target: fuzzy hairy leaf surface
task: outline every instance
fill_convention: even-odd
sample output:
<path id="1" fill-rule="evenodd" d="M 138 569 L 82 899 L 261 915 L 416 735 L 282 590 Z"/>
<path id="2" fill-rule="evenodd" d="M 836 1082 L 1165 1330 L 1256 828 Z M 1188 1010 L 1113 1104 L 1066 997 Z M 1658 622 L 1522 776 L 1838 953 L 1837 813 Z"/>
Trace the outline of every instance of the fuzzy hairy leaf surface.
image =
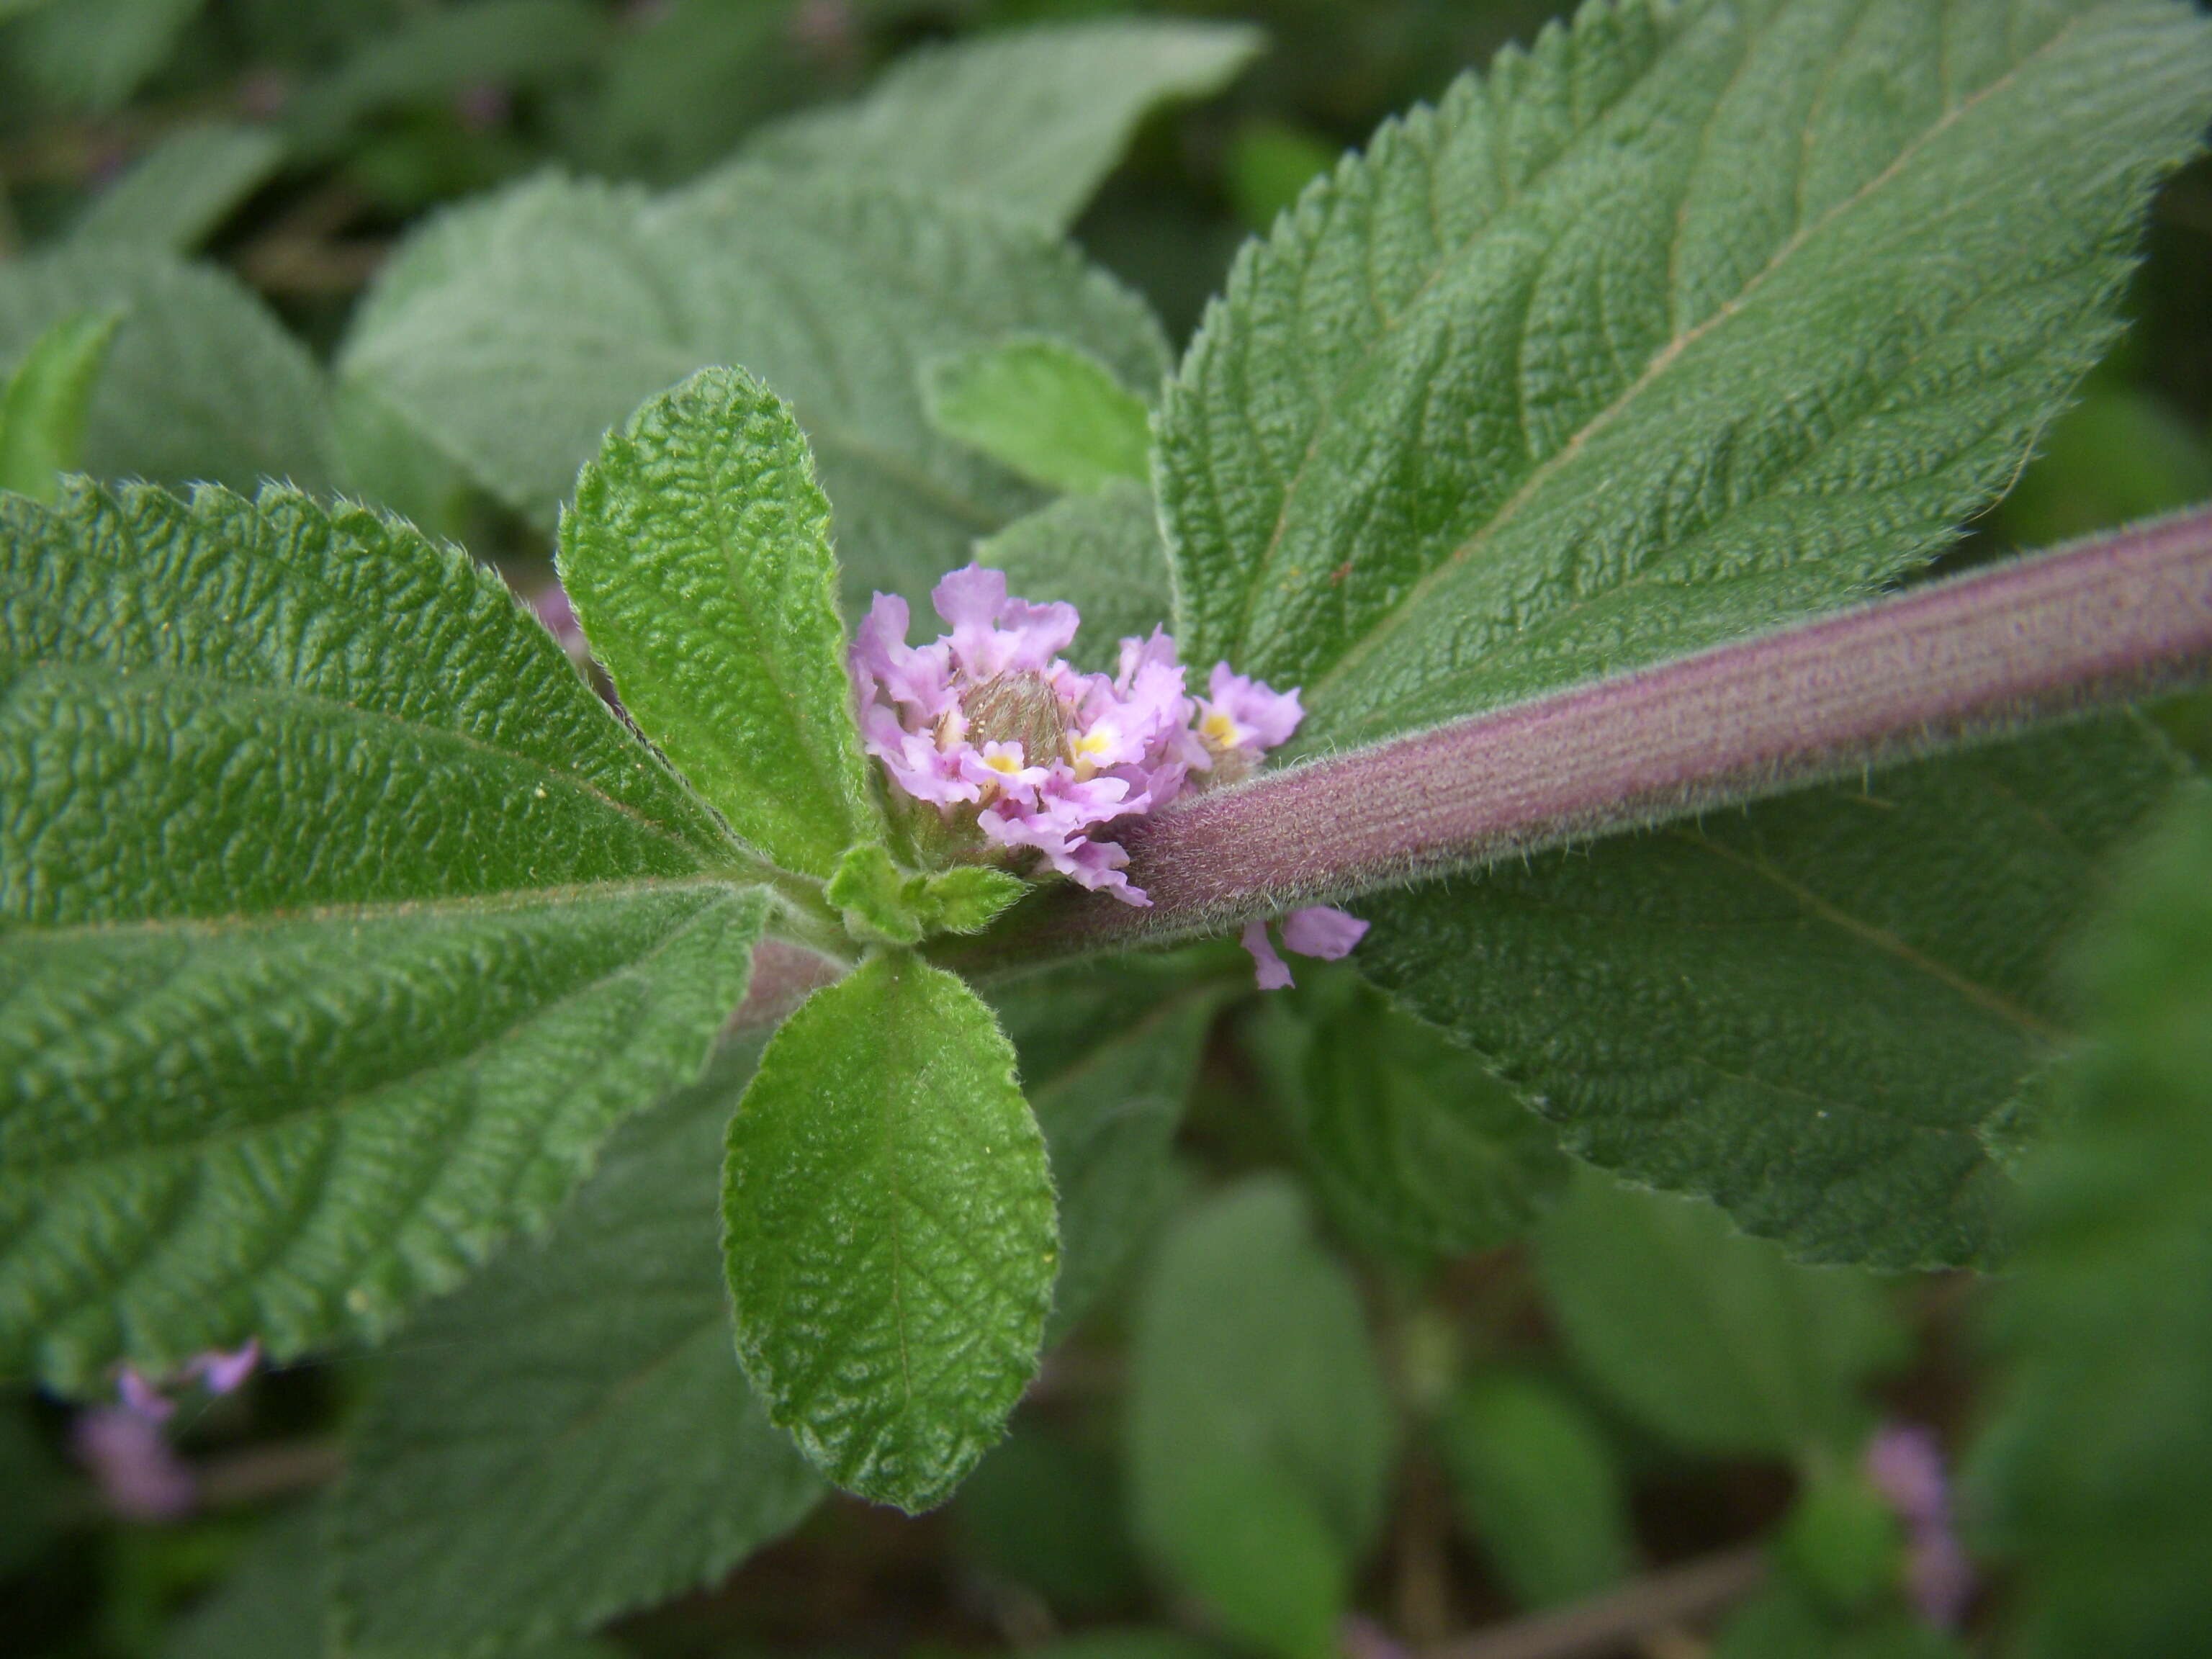
<path id="1" fill-rule="evenodd" d="M 246 200 L 270 179 L 285 160 L 284 141 L 265 126 L 210 120 L 185 124 L 174 129 L 94 200 L 70 228 L 74 241 L 136 244 L 187 253 L 198 248 Z"/>
<path id="2" fill-rule="evenodd" d="M 1391 1419 L 1353 1280 L 1314 1240 L 1302 1196 L 1280 1176 L 1258 1176 L 1216 1196 L 1182 1218 L 1161 1242 L 1138 1306 L 1132 1345 L 1126 1437 L 1133 1519 L 1140 1545 L 1164 1577 L 1204 1600 L 1229 1630 L 1269 1651 L 1297 1656 L 1332 1652 L 1352 1574 L 1381 1524 L 1391 1447 Z"/>
<path id="3" fill-rule="evenodd" d="M 646 404 L 586 467 L 562 521 L 560 574 L 587 637 L 633 719 L 690 777 L 739 837 L 781 867 L 826 878 L 848 847 L 881 834 L 854 725 L 827 501 L 815 481 L 811 454 L 787 405 L 741 369 L 706 369 Z"/>
<path id="4" fill-rule="evenodd" d="M 1016 982 L 994 996 L 994 1006 L 1018 1054 L 1022 1083 L 1044 1137 L 1058 1199 L 1060 1264 L 1046 1339 L 1048 1347 L 1068 1333 L 1127 1264 L 1136 1247 L 1158 1219 L 1170 1193 L 1171 1144 L 1182 1122 L 1204 1038 L 1219 1001 L 1218 991 L 1190 984 L 1186 960 L 1133 958 L 1121 963 L 1079 965 Z"/>
<path id="5" fill-rule="evenodd" d="M 322 370 L 255 295 L 226 271 L 146 246 L 66 245 L 0 265 L 0 363 L 14 363 L 41 332 L 64 317 L 90 310 L 120 310 L 125 316 L 89 409 L 84 466 L 94 475 L 180 484 L 205 480 L 249 491 L 267 477 L 314 489 L 327 484 L 331 469 L 326 389 Z"/>
<path id="6" fill-rule="evenodd" d="M 1116 479 L 1093 494 L 1066 496 L 1015 522 L 977 546 L 974 555 L 981 563 L 1006 572 L 1011 592 L 1037 601 L 1064 600 L 1076 605 L 1083 623 L 1067 657 L 1086 669 L 1107 672 L 1115 666 L 1118 640 L 1126 636 L 1145 637 L 1168 623 L 1172 602 L 1156 510 L 1149 489 L 1133 482 Z"/>
<path id="7" fill-rule="evenodd" d="M 1332 1220 L 1358 1248 L 1415 1266 L 1495 1247 L 1522 1235 L 1562 1193 L 1570 1170 L 1553 1130 L 1469 1053 L 1430 1026 L 1399 1012 L 1348 973 L 1314 978 L 1315 988 L 1264 1003 L 1255 1034 L 1304 1169 Z"/>
<path id="8" fill-rule="evenodd" d="M 1158 380 L 1166 349 L 1144 305 L 1045 234 L 987 216 L 854 184 L 752 168 L 673 198 L 544 177 L 435 219 L 386 270 L 359 316 L 341 363 L 509 505 L 549 520 L 604 434 L 652 394 L 708 364 L 738 363 L 792 402 L 836 508 L 848 599 L 864 605 L 872 587 L 900 590 L 919 602 L 942 572 L 965 561 L 970 542 L 1042 504 L 1041 493 L 929 426 L 921 405 L 921 365 L 1011 335 L 1048 335 L 1086 349 L 1133 386 Z"/>
<path id="9" fill-rule="evenodd" d="M 1896 1267 L 1984 1261 L 2002 1254 L 2006 1181 L 1990 1143 L 2027 1080 L 2052 1058 L 2068 1021 L 2048 970 L 2053 950 L 2094 893 L 2100 857 L 2132 835 L 2181 775 L 2181 762 L 2144 721 L 2117 715 L 1876 774 L 1862 787 L 1829 787 L 1362 902 L 1375 927 L 1353 960 L 1364 975 L 1487 1056 L 1578 1155 L 1644 1183 L 1716 1198 L 1748 1231 L 1781 1240 L 1802 1257 Z"/>
<path id="10" fill-rule="evenodd" d="M 765 902 L 724 875 L 742 856 L 677 778 L 631 738 L 492 574 L 393 520 L 272 489 L 252 503 L 210 487 L 187 502 L 145 486 L 114 493 L 76 482 L 57 508 L 0 501 L 0 793 L 11 805 L 0 845 L 0 1362 L 78 1388 L 118 1357 L 158 1374 L 199 1351 L 258 1336 L 279 1358 L 338 1335 L 380 1334 L 416 1296 L 449 1285 L 511 1231 L 542 1218 L 587 1169 L 598 1140 L 626 1112 L 691 1079 L 744 986 Z"/>
<path id="11" fill-rule="evenodd" d="M 725 1250 L 740 1356 L 775 1421 L 836 1483 L 860 1495 L 917 1513 L 939 1503 L 994 1442 L 1033 1372 L 1057 1263 L 1053 1189 L 1042 1137 L 1014 1080 L 1015 1054 L 988 1010 L 958 978 L 902 952 L 878 956 L 808 1000 L 776 1032 L 729 1128 L 724 1180 Z"/>
<path id="12" fill-rule="evenodd" d="M 702 1084 L 655 1107 L 611 1141 L 600 1168 L 537 1243 L 515 1250 L 417 1319 L 384 1367 L 356 1433 L 334 1525 L 334 1601 L 347 1652 L 438 1657 L 501 1652 L 593 1628 L 612 1616 L 713 1581 L 795 1523 L 822 1495 L 822 1483 L 760 1407 L 733 1354 L 718 1248 L 718 1148 L 759 1045 L 727 1048 Z"/>
<path id="13" fill-rule="evenodd" d="M 1996 1334 L 2010 1367 L 2003 1407 L 1977 1450 L 1978 1504 L 2018 1572 L 2016 1652 L 2033 1658 L 2084 1653 L 2140 1659 L 2189 1650 L 2212 1616 L 2212 791 L 2195 784 L 2127 864 L 2117 902 L 2081 950 L 2076 976 L 2087 997 L 2087 1045 L 2064 1078 L 2065 1109 L 2050 1138 L 2025 1160 L 2023 1244 L 1997 1306 Z"/>
<path id="14" fill-rule="evenodd" d="M 744 156 L 830 175 L 872 177 L 920 193 L 944 196 L 1057 231 L 1070 224 L 1121 156 L 1142 118 L 1169 100 L 1206 96 L 1225 87 L 1260 50 L 1263 36 L 1249 26 L 1126 17 L 1011 32 L 908 53 L 859 101 L 786 117 L 750 142 Z"/>
<path id="15" fill-rule="evenodd" d="M 1095 490 L 1115 478 L 1147 484 L 1150 442 L 1148 405 L 1094 357 L 1054 340 L 1032 338 L 1012 340 L 932 364 L 925 372 L 926 406 L 938 428 L 1044 488 L 1071 492 Z"/>
<path id="16" fill-rule="evenodd" d="M 1868 1379 L 1905 1357 L 1905 1339 L 1886 1306 L 1880 1281 L 1859 1271 L 1796 1266 L 1771 1243 L 1743 1237 L 1715 1206 L 1616 1186 L 1601 1175 L 1586 1174 L 1571 1200 L 1550 1215 L 1537 1234 L 1539 1268 L 1552 1312 L 1577 1364 L 1615 1402 L 1649 1428 L 1687 1448 L 1709 1454 L 1798 1456 L 1821 1447 L 1848 1455 L 1866 1413 L 1857 1393 Z"/>
<path id="17" fill-rule="evenodd" d="M 1374 738 L 1683 653 L 1863 595 L 1936 552 L 2015 472 L 2033 437 L 2110 337 L 2132 228 L 2157 174 L 2190 154 L 2212 107 L 2212 27 L 2172 0 L 1600 0 L 1426 108 L 1389 125 L 1242 258 L 1170 386 L 1161 417 L 1158 477 L 1187 654 L 1304 688 L 1308 749 Z"/>

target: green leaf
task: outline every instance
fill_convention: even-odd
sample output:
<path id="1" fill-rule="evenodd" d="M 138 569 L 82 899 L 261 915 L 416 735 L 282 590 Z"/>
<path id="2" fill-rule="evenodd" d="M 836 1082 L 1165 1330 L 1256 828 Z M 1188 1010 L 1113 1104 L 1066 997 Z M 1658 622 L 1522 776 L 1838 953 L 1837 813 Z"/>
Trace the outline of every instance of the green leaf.
<path id="1" fill-rule="evenodd" d="M 1999 1303 L 1995 1329 L 2008 1367 L 2002 1407 L 1976 1453 L 1977 1504 L 2017 1570 L 2018 1655 L 2150 1659 L 2199 1646 L 2212 1613 L 2212 791 L 2193 785 L 2127 866 L 2116 903 L 2081 952 L 2076 975 L 2087 995 L 2089 1043 L 2063 1083 L 2066 1109 L 2051 1137 L 2027 1159 L 2022 1246 Z"/>
<path id="2" fill-rule="evenodd" d="M 18 362 L 41 333 L 64 318 L 89 311 L 121 310 L 125 317 L 94 392 L 86 430 L 85 467 L 96 475 L 177 483 L 206 479 L 250 490 L 266 477 L 313 489 L 327 482 L 330 468 L 325 387 L 320 368 L 253 295 L 226 272 L 213 266 L 187 264 L 150 246 L 63 245 L 59 249 L 0 264 L 0 362 Z"/>
<path id="3" fill-rule="evenodd" d="M 1160 1216 L 1171 1192 L 1171 1147 L 1184 1114 L 1205 1038 L 1223 996 L 1219 988 L 1192 984 L 1193 962 L 1188 957 L 1084 963 L 1017 981 L 995 995 L 994 1006 L 1019 1054 L 1022 1081 L 1045 1139 L 1059 1201 L 1061 1263 L 1045 1342 L 1057 1344 L 1117 1278 Z"/>
<path id="4" fill-rule="evenodd" d="M 171 1627 L 159 1650 L 161 1659 L 310 1659 L 325 1653 L 322 1536 L 326 1513 L 319 1504 L 279 1512 L 267 1518 L 227 1579 Z"/>
<path id="5" fill-rule="evenodd" d="M 180 35 L 204 8 L 206 0 L 70 0 L 39 8 L 18 27 L 6 45 L 17 74 L 46 100 L 71 112 L 102 115 L 118 107 L 168 58 Z"/>
<path id="6" fill-rule="evenodd" d="M 537 1247 L 513 1252 L 416 1321 L 384 1367 L 356 1431 L 334 1525 L 334 1602 L 345 1651 L 420 1658 L 498 1652 L 575 1632 L 720 1577 L 753 1550 L 793 1527 L 821 1495 L 821 1483 L 758 1405 L 730 1348 L 728 1308 L 717 1254 L 717 1148 L 758 1044 L 726 1049 L 704 1083 L 655 1108 L 611 1141 L 601 1167 Z"/>
<path id="7" fill-rule="evenodd" d="M 830 536 L 830 505 L 815 481 L 809 447 L 783 402 L 739 369 L 707 369 L 646 404 L 585 468 L 561 528 L 560 574 L 597 659 L 606 667 L 627 710 L 747 843 L 784 868 L 826 878 L 848 846 L 883 833 L 859 744 Z"/>
<path id="8" fill-rule="evenodd" d="M 803 1005 L 775 1035 L 729 1130 L 724 1188 L 725 1249 L 740 1355 L 775 1420 L 839 1486 L 915 1513 L 939 1503 L 994 1442 L 1033 1372 L 1056 1263 L 1053 1190 L 1042 1140 L 1014 1081 L 1014 1054 L 988 1010 L 957 977 L 900 952 L 874 957 Z"/>
<path id="9" fill-rule="evenodd" d="M 824 896 L 842 914 L 848 933 L 862 944 L 914 945 L 921 939 L 924 932 L 916 902 L 923 879 L 898 869 L 885 848 L 874 843 L 854 847 L 843 856 L 825 887 Z"/>
<path id="10" fill-rule="evenodd" d="M 929 365 L 924 374 L 927 416 L 937 428 L 1044 488 L 1066 492 L 1092 491 L 1117 478 L 1148 483 L 1149 412 L 1146 403 L 1090 354 L 1049 338 L 1026 338 L 1006 341 Z"/>
<path id="11" fill-rule="evenodd" d="M 836 504 L 848 602 L 864 605 L 872 586 L 921 597 L 945 570 L 966 562 L 971 542 L 1042 504 L 1040 493 L 930 428 L 921 408 L 921 365 L 1011 336 L 1049 335 L 1092 352 L 1129 384 L 1148 384 L 1162 373 L 1165 347 L 1145 307 L 1059 242 L 997 219 L 830 179 L 798 180 L 753 168 L 672 198 L 545 177 L 444 216 L 416 237 L 386 270 L 359 315 L 341 363 L 510 506 L 548 518 L 606 431 L 652 394 L 709 363 L 739 363 L 791 401 Z"/>
<path id="12" fill-rule="evenodd" d="M 1161 1243 L 1139 1306 L 1132 1343 L 1127 1445 L 1133 1519 L 1139 1542 L 1163 1576 L 1199 1596 L 1232 1634 L 1284 1656 L 1332 1654 L 1352 1572 L 1380 1528 L 1391 1448 L 1391 1420 L 1354 1285 L 1345 1270 L 1315 1245 L 1298 1193 L 1280 1177 L 1258 1176 L 1217 1197 L 1183 1218 Z"/>
<path id="13" fill-rule="evenodd" d="M 118 242 L 160 247 L 180 254 L 198 249 L 244 201 L 273 177 L 285 160 L 283 139 L 264 127 L 212 119 L 179 125 L 94 200 L 70 229 L 76 243 Z"/>
<path id="14" fill-rule="evenodd" d="M 1303 1167 L 1333 1222 L 1363 1250 L 1416 1265 L 1492 1248 L 1523 1235 L 1563 1190 L 1570 1170 L 1552 1129 L 1473 1055 L 1423 1023 L 1399 1012 L 1351 975 L 1301 971 L 1302 990 L 1264 1003 L 1255 1035 Z"/>
<path id="15" fill-rule="evenodd" d="M 1070 224 L 1121 156 L 1144 115 L 1166 101 L 1206 96 L 1225 87 L 1260 51 L 1262 35 L 1246 26 L 1150 19 L 1120 19 L 1028 29 L 909 53 L 858 102 L 792 115 L 756 137 L 743 157 L 832 175 L 871 177 L 920 192 L 944 196 L 1057 231 Z"/>
<path id="16" fill-rule="evenodd" d="M 1967 1659 L 1968 1650 L 1950 1636 L 1899 1611 L 1890 1610 L 1861 1621 L 1841 1620 L 1826 1610 L 1802 1589 L 1785 1582 L 1767 1585 L 1728 1619 L 1713 1647 L 1714 1659 Z"/>
<path id="17" fill-rule="evenodd" d="M 77 483 L 57 510 L 0 499 L 0 790 L 12 806 L 0 836 L 0 1369 L 33 1364 L 58 1386 L 82 1389 L 118 1357 L 155 1373 L 257 1334 L 279 1358 L 340 1335 L 380 1335 L 416 1296 L 451 1285 L 511 1231 L 542 1220 L 588 1168 L 598 1142 L 623 1115 L 691 1079 L 744 987 L 765 901 L 715 874 L 740 859 L 709 815 L 589 690 L 553 641 L 490 574 L 395 521 L 272 489 L 255 503 L 208 488 L 187 503 L 143 486 L 113 494 Z"/>
<path id="18" fill-rule="evenodd" d="M 1858 1393 L 1868 1381 L 1903 1358 L 1904 1335 L 1889 1311 L 1880 1281 L 1852 1269 L 1800 1267 L 1769 1243 L 1744 1237 L 1712 1206 L 1622 1188 L 1592 1173 L 1538 1231 L 1538 1264 L 1553 1315 L 1577 1363 L 1619 1405 L 1648 1427 L 1688 1449 L 1715 1455 L 1802 1455 L 1820 1449 L 1850 1449 L 1866 1414 Z"/>
<path id="19" fill-rule="evenodd" d="M 1167 623 L 1172 605 L 1167 567 L 1150 490 L 1136 483 L 1115 479 L 1094 494 L 1066 496 L 1018 520 L 977 545 L 974 555 L 980 562 L 1006 573 L 1010 592 L 1037 601 L 1066 600 L 1076 605 L 1082 619 L 1081 631 L 1068 655 L 1082 667 L 1109 671 L 1115 663 L 1118 640 L 1128 636 L 1145 637 Z"/>
<path id="20" fill-rule="evenodd" d="M 1932 556 L 2015 475 L 2033 436 L 2111 338 L 2132 233 L 2154 178 L 2192 153 L 2212 106 L 2212 27 L 2171 1 L 1692 0 L 1682 5 L 1598 4 L 1382 132 L 1240 260 L 1163 404 L 1158 474 L 1186 653 L 1304 689 L 1309 750 L 1382 737 L 1678 654 L 1864 595 Z"/>
<path id="21" fill-rule="evenodd" d="M 1501 1371 L 1476 1376 L 1449 1401 L 1436 1426 L 1437 1442 L 1461 1515 L 1500 1577 L 1521 1603 L 1540 1609 L 1598 1594 L 1626 1577 L 1634 1569 L 1636 1553 L 1626 1494 L 1616 1458 L 1589 1412 L 1562 1390 L 1534 1377 Z"/>
<path id="22" fill-rule="evenodd" d="M 410 9 L 402 20 L 378 33 L 328 76 L 298 91 L 286 112 L 295 143 L 316 154 L 337 148 L 352 126 L 394 106 L 444 100 L 472 84 L 492 83 L 515 91 L 559 84 L 591 70 L 605 47 L 610 31 L 605 13 L 586 0 L 476 0 L 465 6 Z"/>
<path id="23" fill-rule="evenodd" d="M 43 501 L 52 501 L 59 488 L 59 475 L 81 465 L 84 428 L 92 392 L 120 321 L 119 313 L 73 314 L 54 324 L 35 340 L 0 392 L 0 489 L 14 489 Z"/>
<path id="24" fill-rule="evenodd" d="M 1006 872 L 986 866 L 959 866 L 925 876 L 917 909 L 923 925 L 928 930 L 962 934 L 978 933 L 1029 890 L 1029 883 Z"/>
<path id="25" fill-rule="evenodd" d="M 1821 788 L 1685 824 L 1362 902 L 1375 927 L 1354 960 L 1363 973 L 1488 1058 L 1562 1133 L 1569 1151 L 1643 1183 L 1715 1198 L 1751 1232 L 1783 1240 L 1800 1256 L 1898 1267 L 1987 1261 L 2002 1253 L 2006 1179 L 1987 1142 L 2029 1078 L 2050 1060 L 2067 1022 L 2045 965 L 2094 886 L 2098 858 L 2131 834 L 2180 775 L 2179 760 L 2143 720 L 2119 715 L 1875 775 L 1863 786 Z"/>

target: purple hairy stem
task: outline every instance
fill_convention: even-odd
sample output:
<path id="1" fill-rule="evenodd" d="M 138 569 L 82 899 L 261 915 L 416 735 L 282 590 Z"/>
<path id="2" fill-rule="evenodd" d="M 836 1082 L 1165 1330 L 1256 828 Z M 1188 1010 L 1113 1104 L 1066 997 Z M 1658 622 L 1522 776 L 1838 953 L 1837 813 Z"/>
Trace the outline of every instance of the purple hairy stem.
<path id="1" fill-rule="evenodd" d="M 1127 873 L 1154 902 L 1141 911 L 1064 893 L 1024 908 L 1018 928 L 942 953 L 974 968 L 1228 931 L 1252 916 L 1376 890 L 1759 797 L 2172 686 L 2212 671 L 2212 511 L 2206 510 L 1926 586 L 1770 635 L 1261 777 L 1114 827 L 1130 858 Z"/>

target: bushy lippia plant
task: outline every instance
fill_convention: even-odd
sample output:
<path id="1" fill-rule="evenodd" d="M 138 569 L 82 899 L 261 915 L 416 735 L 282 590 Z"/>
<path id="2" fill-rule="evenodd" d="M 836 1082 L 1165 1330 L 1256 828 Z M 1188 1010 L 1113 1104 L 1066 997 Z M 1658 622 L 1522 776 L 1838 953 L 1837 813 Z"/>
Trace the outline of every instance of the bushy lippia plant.
<path id="1" fill-rule="evenodd" d="M 940 1502 L 1000 1433 L 1039 1355 L 1127 1248 L 1172 1111 L 1101 1129 L 1072 1076 L 1019 1075 L 1023 1023 L 1091 1022 L 1089 1072 L 1146 1099 L 1146 1067 L 1188 1063 L 1225 981 L 1209 952 L 1055 978 L 1060 963 L 1243 930 L 1268 979 L 1289 975 L 1272 942 L 1352 961 L 1395 1003 L 1482 1055 L 1572 1153 L 1652 1186 L 1705 1195 L 1805 1257 L 1898 1267 L 1984 1261 L 2002 1252 L 2007 1173 L 2069 1026 L 2044 968 L 2104 851 L 2130 836 L 2191 767 L 2139 713 L 2087 714 L 2198 673 L 2212 652 L 2212 527 L 2196 519 L 1862 602 L 1918 572 L 2002 486 L 2104 346 L 2148 187 L 2195 145 L 2212 83 L 2207 27 L 2176 0 L 1618 0 L 1385 129 L 1245 252 L 1176 370 L 1145 308 L 1057 238 L 1136 108 L 1030 156 L 1002 213 L 957 123 L 922 124 L 953 186 L 933 198 L 894 135 L 945 66 L 900 83 L 872 114 L 798 124 L 708 179 L 666 198 L 549 177 L 443 217 L 382 278 L 340 357 L 356 479 L 428 451 L 559 535 L 561 574 L 618 713 L 491 574 L 392 515 L 294 490 L 68 484 L 57 502 L 1 501 L 0 1364 L 82 1392 L 258 1345 L 274 1358 L 383 1335 L 559 1210 L 623 1120 L 669 1095 L 542 1257 L 509 1255 L 428 1319 L 466 1322 L 474 1295 L 535 1306 L 572 1270 L 641 1307 L 634 1325 L 556 1345 L 579 1379 L 679 1357 L 592 1421 L 628 1481 L 696 1459 L 623 1553 L 501 1591 L 550 1635 L 708 1573 L 804 1512 L 817 1479 L 915 1510 Z M 1376 1204 L 1348 1133 L 1364 1103 L 1341 1047 L 1298 1073 L 1301 1147 L 1384 1237 L 1492 1242 L 1548 1202 L 1562 1166 L 1520 1117 L 1485 1127 L 1480 1175 Z M 392 1562 L 407 1493 L 359 1473 L 337 1526 L 351 1573 L 474 1571 L 471 1560 Z M 39 267 L 18 308 L 102 302 L 76 252 Z M 773 1030 L 732 1114 L 743 1054 L 693 1089 L 730 1022 Z M 687 1206 L 720 1141 L 723 1273 Z M 133 303 L 226 306 L 149 255 Z M 1146 74 L 1206 85 L 1250 50 L 1241 34 Z M 726 1292 L 757 1404 L 715 1395 Z M 10 395 L 0 447 L 12 483 L 51 475 Z M 590 1508 L 542 1470 L 510 1486 L 519 1515 Z M 51 348 L 56 384 L 106 344 L 97 320 Z M 322 415 L 281 428 L 315 480 L 329 434 Z M 384 1407 L 368 1437 L 394 1455 L 422 1431 Z M 908 608 L 928 593 L 948 634 L 910 646 Z M 94 452 L 143 408 L 93 405 Z M 495 1377 L 434 1395 L 465 1414 Z M 696 1261 L 653 1243 L 679 1216 Z"/>

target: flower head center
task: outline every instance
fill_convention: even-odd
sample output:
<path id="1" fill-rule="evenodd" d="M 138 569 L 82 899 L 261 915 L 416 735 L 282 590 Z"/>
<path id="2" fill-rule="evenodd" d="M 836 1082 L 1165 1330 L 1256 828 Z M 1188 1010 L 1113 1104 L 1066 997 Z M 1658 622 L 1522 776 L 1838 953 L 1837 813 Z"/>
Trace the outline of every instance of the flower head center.
<path id="1" fill-rule="evenodd" d="M 963 699 L 969 741 L 981 749 L 992 743 L 1018 745 L 1019 756 L 1048 760 L 1065 752 L 1067 740 L 1066 716 L 1058 694 L 1041 674 L 1026 669 L 999 674 L 969 690 Z"/>

